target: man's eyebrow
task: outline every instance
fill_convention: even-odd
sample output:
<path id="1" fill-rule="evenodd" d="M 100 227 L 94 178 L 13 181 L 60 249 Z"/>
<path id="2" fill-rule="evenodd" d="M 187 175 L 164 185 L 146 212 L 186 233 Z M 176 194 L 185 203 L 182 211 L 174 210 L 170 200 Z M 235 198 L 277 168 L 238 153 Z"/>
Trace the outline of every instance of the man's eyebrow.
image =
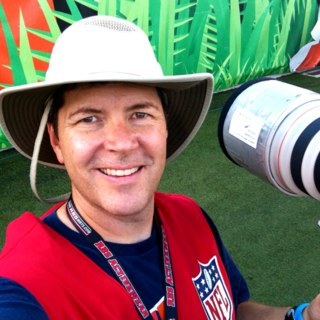
<path id="1" fill-rule="evenodd" d="M 79 114 L 99 114 L 103 112 L 99 109 L 92 107 L 81 107 L 77 109 L 70 114 L 70 118 L 71 117 L 75 116 Z"/>
<path id="2" fill-rule="evenodd" d="M 159 105 L 150 101 L 143 101 L 134 104 L 128 107 L 128 110 L 143 109 L 151 109 L 149 108 L 160 109 L 161 107 L 161 105 Z"/>
<path id="3" fill-rule="evenodd" d="M 156 104 L 151 101 L 146 100 L 144 101 L 138 102 L 128 106 L 126 110 L 132 111 L 140 109 L 156 109 L 160 110 L 161 109 L 161 105 Z M 80 114 L 102 114 L 103 112 L 104 111 L 99 108 L 97 108 L 88 106 L 84 106 L 78 108 L 72 112 L 71 112 L 69 116 L 70 118 Z"/>

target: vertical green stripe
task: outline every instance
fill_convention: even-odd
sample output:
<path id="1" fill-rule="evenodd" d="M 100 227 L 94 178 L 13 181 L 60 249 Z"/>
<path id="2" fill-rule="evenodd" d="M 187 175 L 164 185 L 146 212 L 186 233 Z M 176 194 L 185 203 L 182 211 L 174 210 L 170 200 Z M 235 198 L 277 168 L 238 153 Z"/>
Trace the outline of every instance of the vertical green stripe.
<path id="1" fill-rule="evenodd" d="M 12 71 L 13 81 L 15 85 L 24 84 L 26 83 L 26 79 L 20 59 L 18 51 L 18 47 L 17 47 L 11 30 L 6 16 L 2 5 L 0 2 L 0 22 L 2 26 L 8 51 L 10 62 L 11 69 Z"/>

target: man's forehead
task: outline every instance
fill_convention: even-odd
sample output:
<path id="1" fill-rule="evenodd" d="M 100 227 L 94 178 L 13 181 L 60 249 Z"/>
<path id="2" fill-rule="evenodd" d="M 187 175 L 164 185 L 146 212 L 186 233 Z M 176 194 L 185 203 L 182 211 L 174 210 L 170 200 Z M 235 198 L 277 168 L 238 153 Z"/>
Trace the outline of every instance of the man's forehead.
<path id="1" fill-rule="evenodd" d="M 68 97 L 70 92 L 82 92 L 82 90 L 93 89 L 106 88 L 106 91 L 101 91 L 107 97 L 111 95 L 116 98 L 118 94 L 125 97 L 125 96 L 138 93 L 142 98 L 144 97 L 151 96 L 155 93 L 158 98 L 160 98 L 160 101 L 163 107 L 166 108 L 168 104 L 167 94 L 163 89 L 153 86 L 138 83 L 122 82 L 87 82 L 83 83 L 78 83 L 65 85 L 63 89 L 61 87 L 63 95 Z M 107 90 L 111 88 L 114 90 Z M 89 97 L 91 97 L 90 92 L 89 93 Z"/>

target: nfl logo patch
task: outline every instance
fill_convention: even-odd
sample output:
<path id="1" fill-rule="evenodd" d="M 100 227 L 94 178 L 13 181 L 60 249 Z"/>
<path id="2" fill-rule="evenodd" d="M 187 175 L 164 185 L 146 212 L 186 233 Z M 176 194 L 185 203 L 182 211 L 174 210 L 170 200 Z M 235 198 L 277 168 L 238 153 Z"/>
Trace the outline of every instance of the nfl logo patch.
<path id="1" fill-rule="evenodd" d="M 200 270 L 199 274 L 194 278 L 192 278 L 194 284 L 205 311 L 209 320 L 230 320 L 232 316 L 233 306 L 228 292 L 220 272 L 216 256 L 215 256 L 207 264 L 203 264 L 199 262 Z"/>

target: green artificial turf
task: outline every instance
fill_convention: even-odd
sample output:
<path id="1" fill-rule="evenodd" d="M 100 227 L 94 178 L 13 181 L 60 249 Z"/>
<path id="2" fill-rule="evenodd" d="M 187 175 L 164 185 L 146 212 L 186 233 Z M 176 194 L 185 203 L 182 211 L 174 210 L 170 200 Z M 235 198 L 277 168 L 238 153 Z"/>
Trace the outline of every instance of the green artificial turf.
<path id="1" fill-rule="evenodd" d="M 225 244 L 247 280 L 254 300 L 277 305 L 292 305 L 309 300 L 319 291 L 320 261 L 320 229 L 316 222 L 320 219 L 319 202 L 309 197 L 292 197 L 284 194 L 269 184 L 228 160 L 223 154 L 217 141 L 217 123 L 221 109 L 231 91 L 214 94 L 212 107 L 200 131 L 190 145 L 176 160 L 168 164 L 162 181 L 159 187 L 161 191 L 187 194 L 197 200 L 213 219 L 218 227 Z M 5 229 L 8 223 L 22 212 L 28 210 L 39 214 L 48 207 L 34 198 L 29 186 L 29 161 L 12 150 L 0 153 L 0 184 L 1 188 L 0 219 L 0 246 L 3 242 Z M 48 197 L 69 191 L 67 180 L 64 171 L 42 167 L 39 173 L 38 181 L 40 193 Z M 319 92 L 319 79 L 293 75 L 283 78 L 283 80 Z"/>

